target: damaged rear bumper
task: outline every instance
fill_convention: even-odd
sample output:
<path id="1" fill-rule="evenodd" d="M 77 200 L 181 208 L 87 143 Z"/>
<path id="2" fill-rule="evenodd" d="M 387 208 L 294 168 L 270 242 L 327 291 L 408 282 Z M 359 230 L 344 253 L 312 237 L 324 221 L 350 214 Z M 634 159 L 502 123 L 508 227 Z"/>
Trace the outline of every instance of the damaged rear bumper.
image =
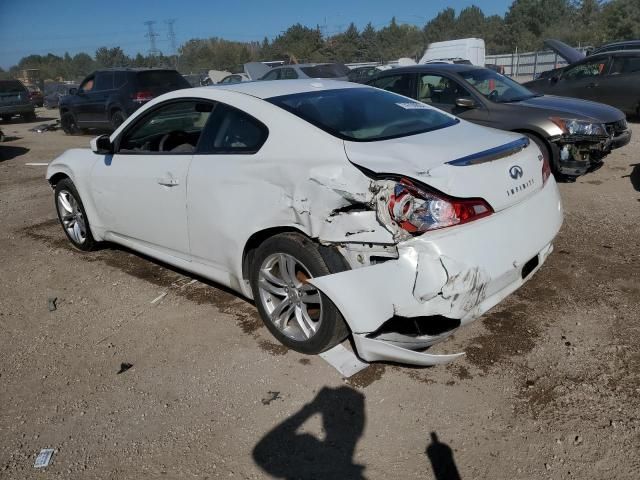
<path id="1" fill-rule="evenodd" d="M 556 184 L 551 180 L 543 189 L 523 202 L 491 216 L 465 225 L 433 232 L 398 243 L 398 258 L 376 264 L 312 279 L 312 283 L 331 299 L 341 312 L 352 331 L 359 356 L 366 361 L 384 360 L 423 365 L 432 365 L 452 361 L 460 355 L 435 355 L 418 352 L 446 338 L 458 327 L 476 319 L 522 285 L 545 261 L 552 249 L 551 243 L 562 223 L 562 208 Z M 454 327 L 435 332 L 406 329 L 394 332 L 388 325 L 397 325 L 398 319 L 424 325 L 444 319 L 458 320 Z"/>

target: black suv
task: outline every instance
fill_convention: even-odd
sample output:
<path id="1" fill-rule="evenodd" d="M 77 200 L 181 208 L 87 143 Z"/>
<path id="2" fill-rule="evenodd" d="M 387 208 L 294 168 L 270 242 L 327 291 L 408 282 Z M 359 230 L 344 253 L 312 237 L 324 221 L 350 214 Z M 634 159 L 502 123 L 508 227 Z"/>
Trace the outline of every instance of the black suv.
<path id="1" fill-rule="evenodd" d="M 117 129 L 129 115 L 142 105 L 155 97 L 170 91 L 186 88 L 190 88 L 190 84 L 175 70 L 155 69 L 127 69 L 119 69 L 99 70 L 86 77 L 77 89 L 71 89 L 68 96 L 61 97 L 59 105 L 62 129 L 68 134 L 74 134 L 86 128 Z"/>

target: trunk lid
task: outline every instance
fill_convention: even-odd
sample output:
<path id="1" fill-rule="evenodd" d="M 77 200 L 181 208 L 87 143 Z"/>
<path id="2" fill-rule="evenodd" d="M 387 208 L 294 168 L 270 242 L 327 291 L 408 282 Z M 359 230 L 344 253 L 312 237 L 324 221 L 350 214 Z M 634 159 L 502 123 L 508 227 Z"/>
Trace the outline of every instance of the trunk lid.
<path id="1" fill-rule="evenodd" d="M 498 212 L 527 198 L 542 188 L 542 159 L 539 149 L 523 135 L 501 131 L 461 121 L 458 125 L 426 133 L 382 141 L 366 142 L 345 141 L 345 153 L 351 162 L 377 174 L 398 175 L 417 180 L 450 196 L 461 198 L 483 198 Z"/>

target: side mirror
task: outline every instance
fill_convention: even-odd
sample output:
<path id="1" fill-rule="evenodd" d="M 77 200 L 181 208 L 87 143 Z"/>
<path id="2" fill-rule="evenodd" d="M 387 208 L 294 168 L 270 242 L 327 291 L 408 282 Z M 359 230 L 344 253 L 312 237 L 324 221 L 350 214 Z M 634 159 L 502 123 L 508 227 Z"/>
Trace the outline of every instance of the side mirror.
<path id="1" fill-rule="evenodd" d="M 78 89 L 76 88 L 70 88 L 68 94 L 71 95 L 76 95 L 78 93 Z"/>
<path id="2" fill-rule="evenodd" d="M 109 135 L 104 134 L 99 136 L 92 139 L 90 143 L 92 151 L 97 154 L 105 155 L 113 153 L 113 145 L 110 140 Z"/>
<path id="3" fill-rule="evenodd" d="M 472 98 L 468 97 L 460 97 L 462 98 L 457 98 L 455 101 L 456 106 L 463 108 L 467 108 L 469 109 L 477 107 L 475 102 Z"/>

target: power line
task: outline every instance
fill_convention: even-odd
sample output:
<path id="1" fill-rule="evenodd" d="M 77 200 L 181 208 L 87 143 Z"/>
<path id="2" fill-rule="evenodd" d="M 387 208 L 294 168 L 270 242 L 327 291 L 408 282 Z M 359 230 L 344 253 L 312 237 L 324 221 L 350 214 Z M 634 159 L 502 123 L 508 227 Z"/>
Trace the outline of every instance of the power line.
<path id="1" fill-rule="evenodd" d="M 153 25 L 157 22 L 149 20 L 143 23 L 148 27 L 148 31 L 145 36 L 149 38 L 150 44 L 149 55 L 156 56 L 160 54 L 160 52 L 157 48 L 156 43 L 156 39 L 159 35 L 154 30 Z"/>

